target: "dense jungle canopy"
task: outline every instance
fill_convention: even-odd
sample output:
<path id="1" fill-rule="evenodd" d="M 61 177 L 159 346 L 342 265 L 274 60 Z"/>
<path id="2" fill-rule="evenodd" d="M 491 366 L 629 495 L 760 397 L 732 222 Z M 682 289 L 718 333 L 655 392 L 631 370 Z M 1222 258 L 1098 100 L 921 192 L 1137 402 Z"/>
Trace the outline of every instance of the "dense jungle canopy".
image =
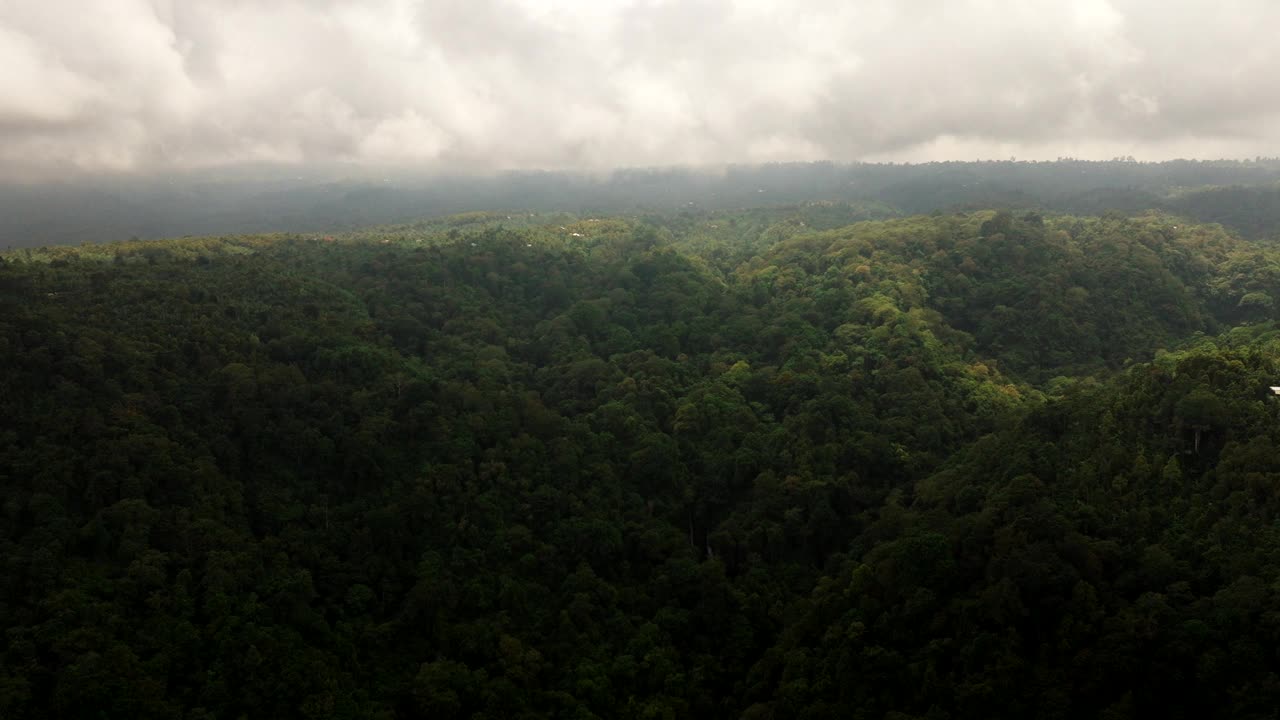
<path id="1" fill-rule="evenodd" d="M 0 718 L 48 718 L 885 718 L 1273 718 L 1280 699 L 1280 400 L 1268 388 L 1280 383 L 1280 250 L 1262 238 L 1157 212 L 1092 217 L 989 210 L 900 217 L 873 203 L 814 202 L 759 210 L 686 210 L 599 217 L 542 213 L 478 213 L 347 233 L 193 238 L 9 251 L 0 261 Z"/>

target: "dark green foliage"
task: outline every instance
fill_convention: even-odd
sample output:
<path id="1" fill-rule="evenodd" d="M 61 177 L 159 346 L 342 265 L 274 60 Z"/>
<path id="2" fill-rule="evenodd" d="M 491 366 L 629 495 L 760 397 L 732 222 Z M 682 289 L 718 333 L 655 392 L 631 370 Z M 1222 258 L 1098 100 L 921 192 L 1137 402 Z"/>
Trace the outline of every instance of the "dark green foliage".
<path id="1" fill-rule="evenodd" d="M 1234 228 L 1247 237 L 1277 239 L 1277 229 L 1280 225 L 1280 188 L 1273 185 L 1253 186 L 1234 185 L 1227 187 L 1215 187 L 1198 189 L 1173 198 L 1170 204 L 1172 210 L 1203 222 L 1216 222 Z"/>
<path id="2" fill-rule="evenodd" d="M 992 212 L 840 225 L 864 209 L 815 204 L 775 213 L 687 213 L 651 224 L 604 218 L 505 229 L 488 216 L 453 217 L 440 232 L 402 226 L 331 239 L 294 236 L 176 241 L 20 252 L 0 263 L 0 627 L 0 717 L 227 717 L 724 718 L 1271 717 L 1280 702 L 1280 408 L 1267 387 L 1280 381 L 1272 314 L 1280 257 L 1220 231 L 1159 216 L 1089 219 Z"/>

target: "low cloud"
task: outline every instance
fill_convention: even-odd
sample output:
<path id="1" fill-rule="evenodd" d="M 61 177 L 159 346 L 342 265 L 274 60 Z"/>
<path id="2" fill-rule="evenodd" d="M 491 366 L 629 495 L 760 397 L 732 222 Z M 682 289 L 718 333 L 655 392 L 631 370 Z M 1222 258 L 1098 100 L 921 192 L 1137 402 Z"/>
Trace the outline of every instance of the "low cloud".
<path id="1" fill-rule="evenodd" d="M 877 0 L 796 2 L 785 0 L 434 0 L 46 0 L 0 5 L 0 164 L 14 177 L 91 172 L 168 170 L 254 163 L 354 163 L 458 171 L 536 168 L 594 170 L 612 167 L 798 160 L 900 160 L 1133 155 L 1146 159 L 1268 155 L 1280 141 L 1280 46 L 1270 37 L 1280 22 L 1280 6 L 1270 0 L 1077 0 Z"/>

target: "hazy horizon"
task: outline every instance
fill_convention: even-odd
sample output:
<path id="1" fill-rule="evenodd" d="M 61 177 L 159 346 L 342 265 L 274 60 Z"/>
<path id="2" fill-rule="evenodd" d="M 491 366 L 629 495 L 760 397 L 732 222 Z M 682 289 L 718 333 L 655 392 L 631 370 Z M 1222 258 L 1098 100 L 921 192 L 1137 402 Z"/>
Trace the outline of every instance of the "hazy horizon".
<path id="1" fill-rule="evenodd" d="M 831 166 L 836 169 L 871 168 L 893 169 L 924 168 L 932 166 L 1051 166 L 1068 163 L 1103 165 L 1167 166 L 1185 163 L 1207 166 L 1280 167 L 1280 156 L 1257 156 L 1247 157 L 1181 157 L 1154 159 L 1127 157 L 1059 157 L 1047 159 L 1015 158 L 974 158 L 861 161 L 813 161 L 729 162 L 703 165 L 685 164 L 630 165 L 595 168 L 568 168 L 534 167 L 508 169 L 395 165 L 380 165 L 356 162 L 298 163 L 242 163 L 193 167 L 172 167 L 79 171 L 65 175 L 15 175 L 0 177 L 0 187 L 77 184 L 109 186 L 118 182 L 141 183 L 180 181 L 204 182 L 219 181 L 273 182 L 282 181 L 431 183 L 460 178 L 483 181 L 540 176 L 550 176 L 602 182 L 629 175 L 673 173 L 690 176 L 723 177 L 734 172 L 754 172 L 774 168 Z"/>

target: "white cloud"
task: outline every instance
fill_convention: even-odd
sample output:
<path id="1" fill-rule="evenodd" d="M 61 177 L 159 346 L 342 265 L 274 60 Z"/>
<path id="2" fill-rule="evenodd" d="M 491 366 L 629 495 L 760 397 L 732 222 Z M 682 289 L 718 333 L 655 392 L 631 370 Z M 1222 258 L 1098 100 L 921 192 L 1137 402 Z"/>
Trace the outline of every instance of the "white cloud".
<path id="1" fill-rule="evenodd" d="M 1271 41 L 1280 6 L 1268 0 L 1080 0 L 821 0 L 432 0 L 45 0 L 0 3 L 0 161 L 18 172 L 171 168 L 261 161 L 403 163 L 450 169 L 570 168 L 824 158 L 835 160 L 1134 154 L 1143 157 L 1271 154 L 1280 138 L 1279 45 Z"/>

